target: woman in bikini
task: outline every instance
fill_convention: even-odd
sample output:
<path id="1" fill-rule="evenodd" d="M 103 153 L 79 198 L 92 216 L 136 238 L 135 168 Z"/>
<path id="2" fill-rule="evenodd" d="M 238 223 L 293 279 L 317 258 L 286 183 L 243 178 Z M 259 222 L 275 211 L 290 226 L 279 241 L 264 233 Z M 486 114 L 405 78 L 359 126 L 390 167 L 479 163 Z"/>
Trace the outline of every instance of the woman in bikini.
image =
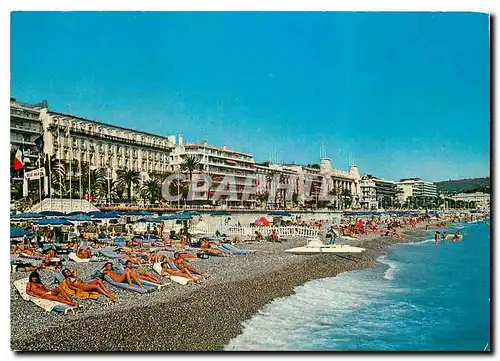
<path id="1" fill-rule="evenodd" d="M 59 286 L 50 291 L 42 284 L 38 272 L 34 271 L 29 276 L 29 281 L 26 287 L 26 293 L 34 297 L 39 298 L 55 301 L 69 305 L 74 306 L 78 306 L 78 304 L 71 301 L 67 293 L 62 290 Z M 61 296 L 57 295 L 61 294 Z"/>
<path id="2" fill-rule="evenodd" d="M 131 272 L 127 269 L 125 269 L 124 273 L 120 274 L 114 271 L 113 270 L 112 266 L 113 266 L 111 262 L 106 262 L 101 272 L 102 274 L 107 275 L 114 281 L 120 283 L 122 283 L 127 282 L 130 287 L 132 287 L 132 281 L 136 283 L 138 286 L 142 288 L 142 284 L 137 276 Z"/>
<path id="3" fill-rule="evenodd" d="M 140 273 L 134 269 L 132 267 L 132 262 L 128 259 L 125 264 L 125 272 L 131 273 L 130 274 L 132 278 L 132 276 L 136 278 L 137 278 L 156 283 L 161 284 L 161 280 L 160 280 L 154 276 L 146 272 Z"/>
<path id="4" fill-rule="evenodd" d="M 161 275 L 164 276 L 176 276 L 185 278 L 189 279 L 190 282 L 199 282 L 202 280 L 201 279 L 193 277 L 193 276 L 188 270 L 180 271 L 176 271 L 171 268 L 168 262 L 165 262 L 161 264 L 162 268 L 162 272 Z"/>
<path id="5" fill-rule="evenodd" d="M 112 295 L 102 280 L 97 279 L 88 283 L 84 282 L 76 276 L 76 271 L 72 271 L 66 268 L 62 272 L 69 288 L 74 290 L 78 289 L 87 292 L 97 292 L 107 297 L 112 301 L 116 301 L 116 296 Z"/>

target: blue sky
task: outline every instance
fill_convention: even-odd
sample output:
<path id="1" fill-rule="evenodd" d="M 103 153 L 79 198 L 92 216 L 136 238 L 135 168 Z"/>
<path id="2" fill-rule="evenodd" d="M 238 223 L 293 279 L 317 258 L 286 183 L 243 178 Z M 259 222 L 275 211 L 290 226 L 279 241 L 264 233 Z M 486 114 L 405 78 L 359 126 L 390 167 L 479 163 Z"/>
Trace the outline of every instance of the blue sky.
<path id="1" fill-rule="evenodd" d="M 24 102 L 48 101 L 50 110 L 70 113 L 86 118 L 164 135 L 183 134 L 188 141 L 208 139 L 210 144 L 221 145 L 252 153 L 257 161 L 268 160 L 271 154 L 286 162 L 318 163 L 320 145 L 322 141 L 335 168 L 347 169 L 350 153 L 361 171 L 389 179 L 416 176 L 433 181 L 489 175 L 489 18 L 483 13 L 223 13 L 17 12 L 11 16 L 11 95 Z"/>

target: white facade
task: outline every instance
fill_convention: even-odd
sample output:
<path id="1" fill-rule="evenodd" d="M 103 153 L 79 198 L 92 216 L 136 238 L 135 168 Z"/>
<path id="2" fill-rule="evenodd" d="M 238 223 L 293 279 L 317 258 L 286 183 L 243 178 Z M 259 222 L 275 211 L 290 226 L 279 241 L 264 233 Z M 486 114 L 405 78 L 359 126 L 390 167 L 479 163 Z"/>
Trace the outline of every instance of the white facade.
<path id="1" fill-rule="evenodd" d="M 166 173 L 170 152 L 174 148 L 175 137 L 165 137 L 120 127 L 55 112 L 48 112 L 41 116 L 44 131 L 45 152 L 51 156 L 53 155 L 65 162 L 72 160 L 88 167 L 109 169 L 114 180 L 118 170 L 131 170 L 141 172 L 146 179 L 149 173 Z M 72 173 L 76 173 L 78 169 L 72 169 Z"/>
<path id="2" fill-rule="evenodd" d="M 447 198 L 450 198 L 456 201 L 473 202 L 474 202 L 476 208 L 485 210 L 490 209 L 490 195 L 486 193 L 478 192 L 474 193 L 461 193 Z"/>
<path id="3" fill-rule="evenodd" d="M 193 157 L 198 160 L 201 169 L 192 173 L 195 180 L 196 174 L 202 174 L 210 176 L 212 181 L 210 190 L 201 192 L 194 192 L 192 201 L 197 202 L 208 202 L 212 203 L 211 198 L 220 187 L 223 180 L 227 180 L 228 184 L 222 186 L 229 194 L 219 201 L 229 206 L 246 205 L 254 202 L 249 185 L 255 184 L 256 179 L 255 170 L 256 166 L 252 155 L 250 154 L 228 149 L 226 146 L 220 147 L 209 145 L 206 140 L 202 143 L 184 143 L 182 136 L 179 136 L 179 141 L 177 145 L 170 155 L 168 171 L 173 172 L 183 172 L 181 165 L 188 156 Z"/>
<path id="4" fill-rule="evenodd" d="M 18 149 L 23 149 L 23 157 L 25 166 L 25 170 L 31 170 L 38 167 L 38 153 L 35 145 L 34 140 L 41 135 L 43 131 L 42 128 L 41 115 L 46 114 L 47 110 L 47 105 L 44 103 L 34 105 L 21 103 L 12 98 L 10 99 L 10 137 L 11 151 L 15 151 Z"/>
<path id="5" fill-rule="evenodd" d="M 407 202 L 409 197 L 420 198 L 433 198 L 437 197 L 437 189 L 435 183 L 427 181 L 424 181 L 418 178 L 411 178 L 409 179 L 401 179 L 397 184 L 401 191 L 400 196 L 400 201 L 403 203 Z"/>

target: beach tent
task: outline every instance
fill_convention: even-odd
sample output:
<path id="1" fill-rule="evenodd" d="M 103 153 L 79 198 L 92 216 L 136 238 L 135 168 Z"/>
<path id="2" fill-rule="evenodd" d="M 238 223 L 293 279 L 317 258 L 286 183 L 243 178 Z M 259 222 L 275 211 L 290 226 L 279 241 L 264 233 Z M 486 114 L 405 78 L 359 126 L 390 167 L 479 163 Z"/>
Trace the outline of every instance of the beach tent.
<path id="1" fill-rule="evenodd" d="M 256 219 L 255 225 L 258 226 L 269 226 L 269 221 L 263 216 L 261 217 L 257 220 Z"/>
<path id="2" fill-rule="evenodd" d="M 43 219 L 46 218 L 43 214 L 35 213 L 19 213 L 21 214 L 16 214 L 11 216 L 11 220 L 16 221 L 35 220 Z"/>
<path id="3" fill-rule="evenodd" d="M 16 238 L 30 237 L 35 235 L 33 233 L 16 227 L 10 227 L 10 237 L 11 239 Z"/>
<path id="4" fill-rule="evenodd" d="M 73 224 L 72 223 L 65 219 L 62 219 L 52 218 L 50 219 L 45 219 L 37 221 L 33 224 L 40 226 L 53 226 L 57 227 L 64 226 L 70 226 Z"/>

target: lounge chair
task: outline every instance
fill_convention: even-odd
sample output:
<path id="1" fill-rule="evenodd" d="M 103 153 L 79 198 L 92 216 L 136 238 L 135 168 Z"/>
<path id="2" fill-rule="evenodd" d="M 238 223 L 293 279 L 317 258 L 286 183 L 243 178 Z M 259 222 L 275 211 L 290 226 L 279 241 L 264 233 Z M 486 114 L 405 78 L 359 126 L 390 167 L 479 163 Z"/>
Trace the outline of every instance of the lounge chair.
<path id="1" fill-rule="evenodd" d="M 40 298 L 31 296 L 26 293 L 26 287 L 29 281 L 28 277 L 18 280 L 14 282 L 14 285 L 21 296 L 24 300 L 33 302 L 36 305 L 42 308 L 46 311 L 49 312 L 53 311 L 65 314 L 70 313 L 75 313 L 78 311 L 78 307 L 68 305 L 55 301 Z"/>
<path id="2" fill-rule="evenodd" d="M 96 252 L 104 257 L 111 259 L 116 259 L 123 258 L 124 256 L 109 249 L 96 249 Z"/>

